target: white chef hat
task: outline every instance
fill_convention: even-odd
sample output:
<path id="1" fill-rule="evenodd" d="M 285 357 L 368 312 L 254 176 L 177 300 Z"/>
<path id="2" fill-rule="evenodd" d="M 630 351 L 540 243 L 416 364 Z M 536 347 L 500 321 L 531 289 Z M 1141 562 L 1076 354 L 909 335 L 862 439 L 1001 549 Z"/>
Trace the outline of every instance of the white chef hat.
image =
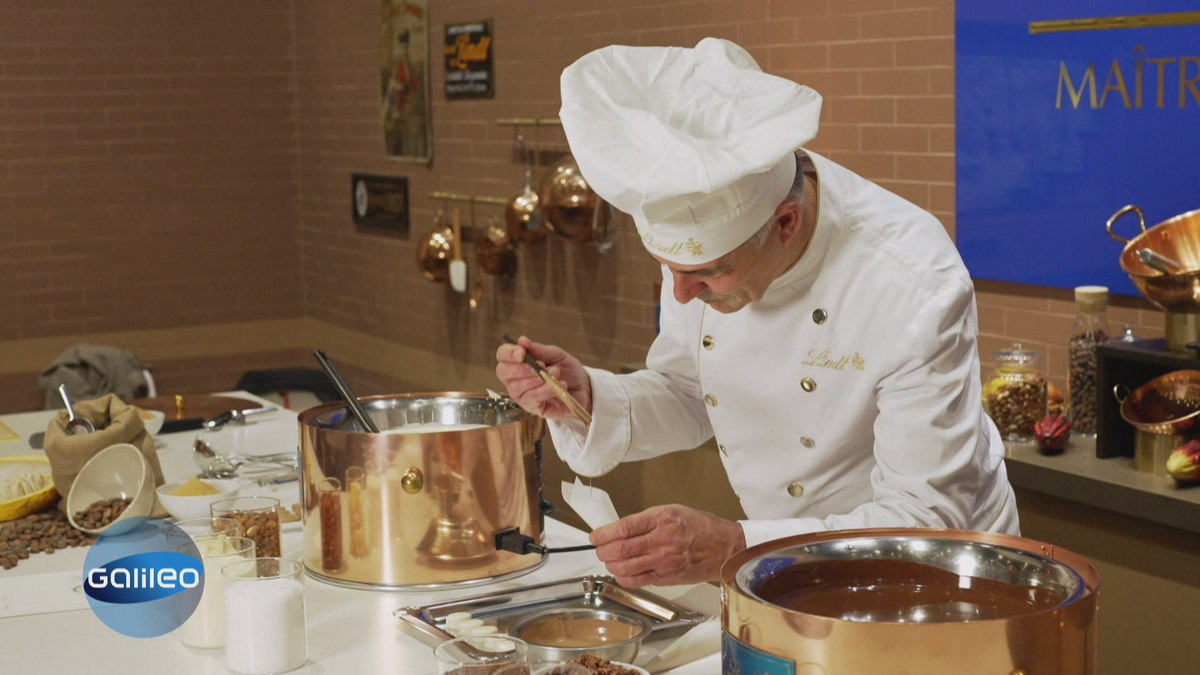
<path id="1" fill-rule="evenodd" d="M 747 240 L 770 219 L 792 185 L 796 170 L 794 151 L 816 136 L 822 97 L 815 91 L 780 77 L 764 74 L 746 50 L 726 40 L 705 38 L 695 48 L 610 46 L 590 53 L 567 68 L 561 76 L 562 107 L 559 115 L 581 173 L 598 195 L 617 208 L 631 214 L 647 249 L 668 261 L 686 265 L 703 264 L 723 256 Z"/>

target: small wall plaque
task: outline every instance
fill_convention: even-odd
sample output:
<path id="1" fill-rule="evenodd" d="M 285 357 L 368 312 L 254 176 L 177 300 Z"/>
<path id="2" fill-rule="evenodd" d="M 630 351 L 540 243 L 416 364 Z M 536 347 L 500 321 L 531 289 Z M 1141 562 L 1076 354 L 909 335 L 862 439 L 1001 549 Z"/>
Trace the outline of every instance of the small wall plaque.
<path id="1" fill-rule="evenodd" d="M 408 182 L 406 177 L 352 174 L 352 217 L 355 224 L 386 227 L 400 230 L 406 233 L 409 229 Z"/>
<path id="2" fill-rule="evenodd" d="M 479 98 L 489 98 L 494 97 L 492 51 L 491 19 L 461 24 L 446 24 L 445 29 L 445 94 L 448 99 Z"/>

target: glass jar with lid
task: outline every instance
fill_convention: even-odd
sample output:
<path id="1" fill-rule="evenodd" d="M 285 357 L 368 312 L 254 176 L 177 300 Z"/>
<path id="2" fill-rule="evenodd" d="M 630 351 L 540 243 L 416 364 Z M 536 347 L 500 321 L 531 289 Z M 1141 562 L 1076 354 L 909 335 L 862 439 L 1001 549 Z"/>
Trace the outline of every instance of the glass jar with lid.
<path id="1" fill-rule="evenodd" d="M 992 352 L 995 374 L 985 387 L 985 403 L 986 411 L 995 423 L 1005 441 L 1028 441 L 1035 437 L 1034 426 L 1047 413 L 1047 378 L 1041 370 L 1042 353 L 1023 349 L 1021 343 L 1014 343 L 1012 349 Z"/>
<path id="2" fill-rule="evenodd" d="M 1109 340 L 1109 325 L 1107 317 L 1108 288 L 1101 286 L 1082 286 L 1074 289 L 1078 312 L 1068 345 L 1068 388 L 1070 400 L 1070 417 L 1073 433 L 1095 436 L 1096 432 L 1096 410 L 1098 402 L 1097 385 L 1097 346 Z"/>

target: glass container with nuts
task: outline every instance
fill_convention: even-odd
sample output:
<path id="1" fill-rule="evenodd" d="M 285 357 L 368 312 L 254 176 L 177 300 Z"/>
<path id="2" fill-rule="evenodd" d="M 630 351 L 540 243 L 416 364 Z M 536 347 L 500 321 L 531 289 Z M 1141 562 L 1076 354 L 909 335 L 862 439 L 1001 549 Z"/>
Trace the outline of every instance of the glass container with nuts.
<path id="1" fill-rule="evenodd" d="M 992 352 L 996 373 L 985 387 L 985 404 L 987 412 L 997 426 L 1005 441 L 1027 441 L 1035 438 L 1034 425 L 1047 413 L 1047 379 L 1040 369 L 1042 356 L 1039 352 L 1024 350 L 1019 342 L 1010 350 Z"/>
<path id="2" fill-rule="evenodd" d="M 238 521 L 242 526 L 244 535 L 254 541 L 256 554 L 263 557 L 277 557 L 281 555 L 280 534 L 279 500 L 268 497 L 238 497 L 215 502 L 209 507 L 214 518 L 229 518 Z"/>

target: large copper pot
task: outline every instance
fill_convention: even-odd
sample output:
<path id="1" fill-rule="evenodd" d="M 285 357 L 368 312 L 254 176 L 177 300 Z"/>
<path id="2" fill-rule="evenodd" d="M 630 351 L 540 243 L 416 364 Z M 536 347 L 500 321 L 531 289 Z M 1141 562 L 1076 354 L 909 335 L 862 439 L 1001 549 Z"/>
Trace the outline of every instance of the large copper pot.
<path id="1" fill-rule="evenodd" d="M 530 572 L 545 562 L 544 556 L 514 554 L 496 550 L 494 532 L 515 526 L 538 542 L 543 542 L 539 444 L 544 421 L 521 410 L 511 399 L 464 393 L 433 393 L 367 397 L 359 400 L 382 433 L 374 434 L 342 430 L 348 412 L 344 402 L 309 409 L 299 416 L 305 566 L 310 575 L 339 585 L 413 589 L 486 583 Z M 449 426 L 458 430 L 435 430 Z"/>
<path id="2" fill-rule="evenodd" d="M 1096 672 L 1098 573 L 1085 559 L 1059 548 L 1014 536 L 959 530 L 890 528 L 816 533 L 777 540 L 747 549 L 726 561 L 722 568 L 723 673 L 832 675 L 843 673 L 886 673 L 896 675 L 951 673 L 958 675 L 1092 675 Z"/>

